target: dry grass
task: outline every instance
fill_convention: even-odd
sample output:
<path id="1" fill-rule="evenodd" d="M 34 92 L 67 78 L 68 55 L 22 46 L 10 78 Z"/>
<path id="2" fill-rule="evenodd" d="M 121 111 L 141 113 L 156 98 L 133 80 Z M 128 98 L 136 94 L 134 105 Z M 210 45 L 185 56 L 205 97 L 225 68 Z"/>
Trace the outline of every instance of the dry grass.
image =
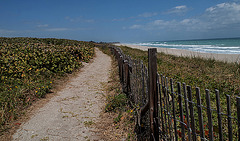
<path id="1" fill-rule="evenodd" d="M 97 128 L 99 129 L 102 134 L 102 139 L 107 140 L 135 140 L 134 127 L 134 116 L 133 111 L 128 105 L 128 101 L 126 95 L 122 93 L 121 86 L 118 73 L 118 68 L 115 60 L 112 63 L 112 69 L 111 73 L 110 80 L 105 86 L 106 94 L 107 92 L 106 99 L 106 105 L 105 110 L 101 115 L 101 121 L 98 123 L 96 123 Z M 103 52 L 109 55 L 111 55 L 111 53 L 107 47 L 105 46 L 101 46 L 103 47 L 99 47 Z"/>

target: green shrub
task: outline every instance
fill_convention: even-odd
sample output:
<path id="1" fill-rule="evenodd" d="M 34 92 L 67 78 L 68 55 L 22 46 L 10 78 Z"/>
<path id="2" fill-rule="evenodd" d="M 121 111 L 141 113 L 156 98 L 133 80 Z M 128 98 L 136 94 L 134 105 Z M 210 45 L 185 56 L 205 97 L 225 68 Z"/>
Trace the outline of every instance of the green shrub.
<path id="1" fill-rule="evenodd" d="M 87 42 L 78 41 L 61 39 L 48 39 L 26 38 L 0 38 L 0 107 L 1 105 L 0 114 L 0 129 L 3 129 L 8 122 L 13 120 L 19 116 L 21 110 L 30 104 L 38 98 L 42 98 L 49 92 L 52 87 L 52 83 L 55 77 L 62 76 L 67 73 L 71 73 L 75 70 L 81 66 L 83 61 L 87 62 L 93 57 L 94 53 L 94 47 L 93 43 Z"/>

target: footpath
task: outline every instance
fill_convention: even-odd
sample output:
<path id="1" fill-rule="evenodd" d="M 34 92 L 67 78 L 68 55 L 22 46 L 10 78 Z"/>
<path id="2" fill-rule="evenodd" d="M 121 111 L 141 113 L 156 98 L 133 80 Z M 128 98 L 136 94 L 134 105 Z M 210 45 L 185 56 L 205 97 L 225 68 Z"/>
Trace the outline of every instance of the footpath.
<path id="1" fill-rule="evenodd" d="M 111 67 L 111 58 L 103 53 L 96 47 L 96 55 L 91 63 L 86 63 L 83 68 L 81 68 L 80 72 L 65 85 L 64 88 L 57 92 L 56 96 L 50 99 L 50 101 L 37 111 L 35 113 L 26 123 L 22 124 L 15 134 L 12 137 L 13 140 L 22 141 L 40 140 L 63 141 L 69 141 L 100 140 L 100 136 L 102 136 L 98 134 L 98 129 L 93 126 L 99 120 L 99 116 L 105 105 L 104 102 L 104 96 L 103 83 L 108 82 L 109 78 L 109 74 Z"/>

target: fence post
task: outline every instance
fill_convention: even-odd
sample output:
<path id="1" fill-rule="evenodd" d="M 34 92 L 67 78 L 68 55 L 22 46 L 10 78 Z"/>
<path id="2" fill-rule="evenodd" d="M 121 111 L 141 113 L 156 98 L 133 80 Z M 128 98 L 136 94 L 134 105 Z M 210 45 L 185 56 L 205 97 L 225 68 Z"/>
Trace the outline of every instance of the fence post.
<path id="1" fill-rule="evenodd" d="M 157 63 L 156 52 L 157 52 L 156 48 L 150 48 L 152 49 L 148 49 L 148 60 L 149 78 L 149 93 L 150 111 L 150 139 L 151 141 L 156 140 L 154 141 L 159 141 L 159 137 L 158 120 L 158 103 L 157 86 Z"/>

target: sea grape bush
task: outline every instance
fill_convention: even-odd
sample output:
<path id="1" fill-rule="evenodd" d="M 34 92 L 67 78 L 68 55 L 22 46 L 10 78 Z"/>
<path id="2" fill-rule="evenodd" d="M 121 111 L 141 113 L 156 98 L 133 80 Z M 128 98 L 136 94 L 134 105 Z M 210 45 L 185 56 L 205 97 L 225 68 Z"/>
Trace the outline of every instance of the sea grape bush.
<path id="1" fill-rule="evenodd" d="M 6 124 L 18 116 L 20 112 L 19 111 L 28 105 L 37 98 L 44 97 L 46 93 L 48 93 L 51 88 L 51 84 L 53 80 L 56 76 L 61 76 L 66 73 L 70 73 L 81 66 L 83 61 L 87 62 L 93 57 L 94 53 L 94 44 L 91 42 L 76 41 L 72 40 L 58 39 L 49 39 L 27 38 L 0 38 L 0 126 L 2 130 Z"/>

